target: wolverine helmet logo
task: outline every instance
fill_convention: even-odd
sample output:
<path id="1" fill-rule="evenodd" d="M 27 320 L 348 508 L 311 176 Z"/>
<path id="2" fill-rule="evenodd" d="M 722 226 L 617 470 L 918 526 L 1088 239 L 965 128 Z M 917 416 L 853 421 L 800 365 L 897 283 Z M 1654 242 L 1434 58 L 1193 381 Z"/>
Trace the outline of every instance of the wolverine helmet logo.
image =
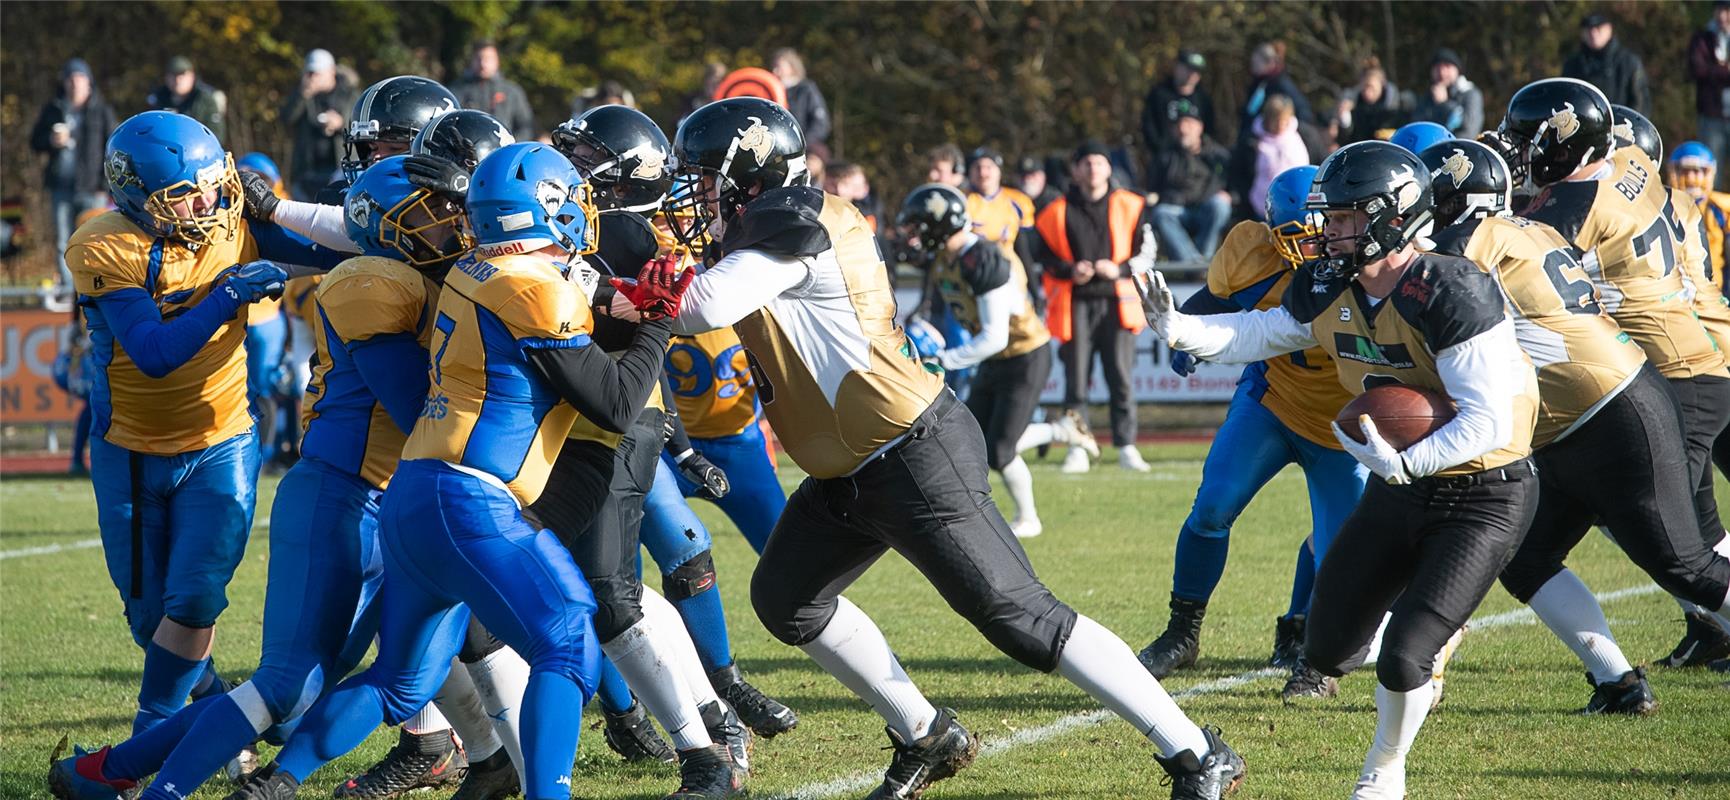
<path id="1" fill-rule="evenodd" d="M 1446 174 L 1450 179 L 1455 187 L 1462 187 L 1474 169 L 1474 165 L 1470 158 L 1466 156 L 1463 150 L 1456 148 L 1442 163 L 1436 175 Z"/>
<path id="2" fill-rule="evenodd" d="M 368 230 L 373 212 L 377 205 L 367 193 L 354 193 L 349 196 L 344 204 L 348 223 L 359 230 Z"/>
<path id="3" fill-rule="evenodd" d="M 1564 142 L 1580 131 L 1581 124 L 1571 103 L 1565 103 L 1562 110 L 1553 110 L 1547 124 L 1557 132 L 1557 142 Z"/>
<path id="4" fill-rule="evenodd" d="M 758 166 L 764 166 L 774 150 L 774 141 L 769 129 L 758 117 L 749 117 L 753 124 L 738 133 L 737 148 L 751 153 L 755 158 Z"/>

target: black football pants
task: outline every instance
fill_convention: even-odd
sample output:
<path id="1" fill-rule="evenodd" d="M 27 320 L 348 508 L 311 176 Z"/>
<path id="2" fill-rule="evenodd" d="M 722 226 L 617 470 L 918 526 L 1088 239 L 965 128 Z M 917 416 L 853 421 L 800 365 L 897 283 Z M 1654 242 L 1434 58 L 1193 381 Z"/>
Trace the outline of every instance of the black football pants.
<path id="1" fill-rule="evenodd" d="M 1715 545 L 1725 534 L 1713 491 L 1712 452 L 1715 441 L 1730 425 L 1730 378 L 1703 375 L 1685 379 L 1673 379 L 1668 381 L 1678 403 L 1682 425 L 1685 431 L 1686 455 L 1691 486 L 1695 487 L 1694 506 L 1698 517 L 1701 534 L 1709 546 Z"/>
<path id="2" fill-rule="evenodd" d="M 1098 353 L 1109 394 L 1111 432 L 1114 447 L 1124 447 L 1135 443 L 1137 424 L 1132 389 L 1132 374 L 1135 355 L 1135 334 L 1122 326 L 1117 298 L 1113 297 L 1073 298 L 1071 305 L 1072 339 L 1059 347 L 1066 373 L 1065 408 L 1085 412 L 1087 392 L 1093 372 L 1094 354 Z"/>
<path id="3" fill-rule="evenodd" d="M 981 429 L 986 442 L 988 467 L 999 471 L 1018 456 L 1016 446 L 1027 427 L 1038 404 L 1039 396 L 1051 374 L 1053 362 L 1050 345 L 1044 345 L 1020 356 L 988 360 L 980 364 L 966 402 Z"/>

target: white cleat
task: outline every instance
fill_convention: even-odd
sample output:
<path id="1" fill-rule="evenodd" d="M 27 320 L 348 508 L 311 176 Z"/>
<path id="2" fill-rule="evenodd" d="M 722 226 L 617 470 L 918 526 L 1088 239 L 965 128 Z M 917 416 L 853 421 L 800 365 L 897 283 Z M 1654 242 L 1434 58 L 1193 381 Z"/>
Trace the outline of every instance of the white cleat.
<path id="1" fill-rule="evenodd" d="M 260 766 L 259 761 L 259 754 L 255 745 L 250 745 L 241 751 L 225 765 L 224 772 L 229 781 L 237 785 L 245 783 Z"/>
<path id="2" fill-rule="evenodd" d="M 1019 539 L 1029 539 L 1039 536 L 1043 530 L 1042 522 L 1035 516 L 1034 518 L 1018 518 L 1010 523 L 1011 532 Z"/>
<path id="3" fill-rule="evenodd" d="M 1065 411 L 1058 421 L 1053 424 L 1056 434 L 1055 439 L 1085 451 L 1090 458 L 1096 459 L 1100 457 L 1100 449 L 1084 418 L 1075 410 Z"/>
<path id="4" fill-rule="evenodd" d="M 1091 459 L 1084 448 L 1071 446 L 1068 450 L 1067 454 L 1060 468 L 1060 472 L 1064 474 L 1080 474 L 1087 473 L 1091 467 Z"/>
<path id="5" fill-rule="evenodd" d="M 1447 641 L 1439 652 L 1434 662 L 1432 677 L 1432 683 L 1434 690 L 1430 708 L 1434 711 L 1443 701 L 1445 685 L 1445 673 L 1448 663 L 1457 651 L 1467 630 L 1467 626 L 1461 626 Z"/>
<path id="6" fill-rule="evenodd" d="M 1125 470 L 1143 473 L 1151 471 L 1151 467 L 1145 461 L 1137 449 L 1132 445 L 1122 448 L 1119 453 L 1118 465 Z"/>
<path id="7" fill-rule="evenodd" d="M 1386 768 L 1361 774 L 1351 796 L 1351 800 L 1402 800 L 1406 797 L 1404 769 L 1402 765 L 1396 768 Z"/>

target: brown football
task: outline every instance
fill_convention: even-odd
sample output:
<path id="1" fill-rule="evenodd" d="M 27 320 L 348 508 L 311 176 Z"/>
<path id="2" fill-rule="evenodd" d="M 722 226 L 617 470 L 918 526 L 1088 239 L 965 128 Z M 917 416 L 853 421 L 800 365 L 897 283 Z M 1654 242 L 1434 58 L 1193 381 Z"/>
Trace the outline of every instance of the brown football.
<path id="1" fill-rule="evenodd" d="M 1373 388 L 1357 396 L 1341 410 L 1335 419 L 1341 430 L 1355 441 L 1361 443 L 1365 440 L 1359 423 L 1359 415 L 1369 415 L 1382 438 L 1398 450 L 1402 450 L 1434 433 L 1455 415 L 1453 404 L 1445 395 L 1432 390 L 1400 384 L 1392 384 Z"/>

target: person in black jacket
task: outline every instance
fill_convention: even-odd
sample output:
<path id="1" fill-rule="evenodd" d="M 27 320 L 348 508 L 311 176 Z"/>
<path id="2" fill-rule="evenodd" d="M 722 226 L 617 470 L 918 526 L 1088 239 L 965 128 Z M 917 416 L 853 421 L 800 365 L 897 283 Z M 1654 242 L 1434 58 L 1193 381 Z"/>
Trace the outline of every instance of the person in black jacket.
<path id="1" fill-rule="evenodd" d="M 1583 19 L 1580 32 L 1581 48 L 1565 61 L 1562 75 L 1592 83 L 1603 91 L 1611 103 L 1625 105 L 1647 115 L 1652 114 L 1651 95 L 1642 59 L 1615 39 L 1613 23 L 1601 14 L 1590 14 Z"/>
<path id="2" fill-rule="evenodd" d="M 1179 112 L 1185 106 L 1202 121 L 1204 134 L 1210 137 L 1217 136 L 1215 114 L 1211 96 L 1200 84 L 1207 62 L 1199 52 L 1185 50 L 1179 54 L 1168 77 L 1150 90 L 1146 98 L 1141 124 L 1143 136 L 1151 159 L 1156 157 L 1173 143 Z"/>
<path id="3" fill-rule="evenodd" d="M 501 74 L 498 46 L 491 41 L 483 41 L 475 45 L 469 71 L 451 89 L 464 108 L 477 109 L 491 114 L 509 129 L 518 141 L 534 141 L 537 132 L 532 108 L 522 87 Z"/>
<path id="4" fill-rule="evenodd" d="M 61 84 L 52 100 L 41 109 L 31 134 L 31 149 L 46 154 L 44 184 L 50 194 L 55 231 L 56 255 L 62 285 L 71 286 L 71 276 L 64 262 L 63 254 L 77 218 L 83 212 L 107 204 L 104 158 L 107 141 L 118 124 L 115 114 L 95 86 L 89 65 L 79 57 L 67 61 L 60 73 Z"/>
<path id="5" fill-rule="evenodd" d="M 293 132 L 293 145 L 288 186 L 295 200 L 311 201 L 337 176 L 342 153 L 343 134 L 358 93 L 357 87 L 338 66 L 331 52 L 316 48 L 307 53 L 300 83 L 295 91 L 287 97 L 279 121 Z"/>
<path id="6" fill-rule="evenodd" d="M 150 109 L 171 110 L 194 118 L 206 125 L 219 140 L 226 141 L 225 119 L 227 102 L 226 94 L 199 79 L 191 60 L 183 56 L 174 56 L 168 61 L 164 74 L 164 83 L 147 95 L 146 104 Z"/>
<path id="7" fill-rule="evenodd" d="M 1386 139 L 1396 129 L 1410 120 L 1414 101 L 1409 92 L 1403 92 L 1388 79 L 1385 71 L 1377 58 L 1371 57 L 1363 63 L 1358 84 L 1346 92 L 1337 109 L 1338 142 L 1341 146 L 1370 139 Z"/>
<path id="8" fill-rule="evenodd" d="M 784 84 L 787 94 L 787 105 L 804 134 L 807 147 L 824 155 L 828 154 L 827 139 L 831 132 L 831 123 L 829 109 L 820 89 L 807 75 L 802 59 L 793 48 L 781 48 L 772 53 L 769 62 L 770 71 Z"/>
<path id="9" fill-rule="evenodd" d="M 1259 115 L 1268 97 L 1275 95 L 1284 95 L 1292 101 L 1294 112 L 1300 123 L 1313 123 L 1315 118 L 1308 99 L 1293 81 L 1286 70 L 1284 58 L 1286 47 L 1281 40 L 1259 44 L 1250 54 L 1249 69 L 1254 79 L 1246 95 L 1248 99 L 1240 112 L 1239 140 L 1247 136 L 1254 121 Z"/>
<path id="10" fill-rule="evenodd" d="M 1229 152 L 1204 134 L 1204 123 L 1197 109 L 1180 103 L 1174 141 L 1155 156 L 1148 175 L 1149 200 L 1155 204 L 1151 212 L 1155 228 L 1170 260 L 1178 262 L 1205 262 L 1212 258 L 1231 210 L 1231 196 L 1225 189 Z"/>

